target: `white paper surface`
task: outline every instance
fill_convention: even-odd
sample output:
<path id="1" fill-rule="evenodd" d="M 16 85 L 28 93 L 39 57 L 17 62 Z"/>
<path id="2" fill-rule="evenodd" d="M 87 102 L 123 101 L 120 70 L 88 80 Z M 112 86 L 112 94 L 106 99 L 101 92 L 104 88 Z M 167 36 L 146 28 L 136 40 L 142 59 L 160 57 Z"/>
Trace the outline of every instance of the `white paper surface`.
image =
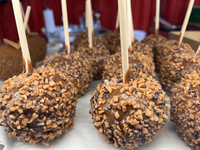
<path id="1" fill-rule="evenodd" d="M 5 146 L 3 150 L 45 150 L 45 149 L 52 150 L 64 150 L 62 149 L 71 150 L 126 150 L 121 148 L 115 148 L 113 144 L 108 144 L 100 135 L 94 126 L 92 122 L 92 118 L 89 112 L 90 108 L 89 104 L 90 102 L 91 94 L 96 88 L 97 84 L 102 82 L 99 80 L 92 82 L 92 85 L 84 96 L 80 97 L 78 100 L 75 119 L 73 128 L 68 130 L 68 131 L 58 138 L 57 138 L 50 142 L 50 146 L 46 147 L 40 143 L 33 145 L 28 143 L 20 142 L 13 138 L 9 138 L 7 134 L 4 130 L 4 127 L 0 127 L 0 145 L 1 143 Z M 168 119 L 168 121 L 164 128 L 156 138 L 150 143 L 146 145 L 140 146 L 134 150 L 190 150 L 190 147 L 181 139 L 179 134 L 176 132 L 174 123 Z M 169 96 L 166 96 L 166 99 L 169 99 Z M 1 146 L 0 149 L 1 150 Z"/>

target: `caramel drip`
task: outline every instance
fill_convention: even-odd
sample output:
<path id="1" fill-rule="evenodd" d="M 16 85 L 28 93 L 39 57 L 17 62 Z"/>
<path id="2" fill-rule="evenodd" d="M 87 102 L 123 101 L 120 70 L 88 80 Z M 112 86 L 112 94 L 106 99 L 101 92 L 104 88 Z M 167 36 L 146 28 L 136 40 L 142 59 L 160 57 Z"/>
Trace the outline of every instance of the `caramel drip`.
<path id="1" fill-rule="evenodd" d="M 32 63 L 29 59 L 28 61 L 28 72 L 32 72 L 31 73 L 33 72 L 33 68 Z"/>
<path id="2" fill-rule="evenodd" d="M 68 55 L 68 45 L 65 45 L 66 51 L 65 49 L 65 54 Z M 72 53 L 70 48 L 69 56 L 71 53 Z"/>
<path id="3" fill-rule="evenodd" d="M 32 63 L 29 59 L 28 61 L 28 68 L 27 72 L 31 72 L 32 74 L 33 70 Z M 24 58 L 25 57 L 22 57 L 23 61 L 23 71 L 26 71 L 26 62 Z"/>
<path id="4" fill-rule="evenodd" d="M 22 55 L 23 67 L 23 72 L 26 71 L 26 63 L 24 57 Z"/>
<path id="5" fill-rule="evenodd" d="M 128 51 L 130 55 L 131 53 L 131 46 L 129 44 Z"/>
<path id="6" fill-rule="evenodd" d="M 181 32 L 178 39 L 178 43 L 180 43 L 182 34 Z"/>
<path id="7" fill-rule="evenodd" d="M 112 127 L 112 125 L 113 125 L 115 121 L 121 122 L 125 122 L 125 120 L 130 113 L 131 108 L 127 108 L 129 109 L 124 113 L 121 111 L 119 111 L 120 116 L 117 120 L 114 115 L 114 114 L 118 109 L 114 107 L 110 110 L 105 109 L 106 119 Z M 111 94 L 110 92 L 109 98 L 112 102 L 114 97 L 114 96 L 118 96 L 119 100 L 120 101 L 124 100 L 128 100 L 131 98 L 129 97 L 124 94 L 120 94 L 120 92 L 118 88 L 117 90 L 114 90 Z M 106 108 L 107 108 L 108 105 L 103 106 Z"/>
<path id="8" fill-rule="evenodd" d="M 105 109 L 106 119 L 110 125 L 111 126 L 113 126 L 114 125 L 116 121 L 120 123 L 121 124 L 119 124 L 121 128 L 123 128 L 123 124 L 126 122 L 126 118 L 130 115 L 131 110 L 133 110 L 133 107 L 129 105 L 126 106 L 127 109 L 126 112 L 120 111 L 119 110 L 117 107 L 111 106 L 112 107 L 109 111 L 108 107 L 109 105 L 108 103 L 103 106 Z M 140 104 L 141 105 L 146 109 L 146 108 L 145 104 L 140 101 L 139 103 L 138 99 L 133 95 L 132 97 L 127 96 L 125 93 L 120 93 L 120 90 L 118 89 L 111 92 L 113 93 L 110 93 L 109 98 L 110 101 L 113 101 L 114 96 L 118 96 L 119 100 L 119 105 L 121 100 L 122 102 L 123 100 L 127 101 L 129 100 L 133 101 L 136 101 L 136 104 Z M 115 117 L 115 113 L 117 110 L 120 116 L 121 117 L 117 118 Z"/>
<path id="9" fill-rule="evenodd" d="M 155 36 L 158 37 L 159 35 L 159 31 L 158 27 L 155 31 Z"/>
<path id="10" fill-rule="evenodd" d="M 95 35 L 95 33 L 93 29 L 92 31 L 92 35 Z"/>
<path id="11" fill-rule="evenodd" d="M 128 83 L 131 79 L 131 74 L 129 68 L 125 75 L 125 83 Z"/>

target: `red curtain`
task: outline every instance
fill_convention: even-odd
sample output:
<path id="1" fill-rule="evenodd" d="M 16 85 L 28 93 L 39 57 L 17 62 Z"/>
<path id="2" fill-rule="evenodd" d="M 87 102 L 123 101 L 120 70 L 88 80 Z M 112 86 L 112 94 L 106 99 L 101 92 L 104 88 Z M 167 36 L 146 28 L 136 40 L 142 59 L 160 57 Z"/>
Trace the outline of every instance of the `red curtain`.
<path id="1" fill-rule="evenodd" d="M 150 27 L 153 26 L 153 18 L 155 14 L 155 0 L 132 0 L 132 8 L 133 16 L 134 28 L 140 30 L 144 30 L 148 32 Z M 11 0 L 7 0 L 7 3 L 3 4 L 0 4 L 0 39 L 6 38 L 10 39 L 14 41 L 18 41 L 18 36 L 15 23 L 14 17 Z M 109 29 L 113 30 L 115 27 L 115 23 L 117 11 L 117 0 L 91 0 L 92 2 L 93 11 L 101 13 L 101 22 L 103 27 Z M 177 25 L 181 25 L 183 21 L 189 0 L 165 0 L 164 5 L 163 14 L 164 14 L 163 18 L 173 24 Z M 29 22 L 29 24 L 31 31 L 38 32 L 42 36 L 41 29 L 44 26 L 43 13 L 42 13 L 45 8 L 44 1 L 40 0 L 22 0 L 22 2 L 24 9 L 29 5 L 32 7 Z M 67 0 L 68 10 L 68 15 L 69 23 L 74 24 L 79 24 L 79 19 L 83 14 L 85 10 L 85 0 Z M 61 17 L 62 15 L 61 8 L 61 4 L 60 0 L 47 0 L 48 7 L 53 10 L 56 25 L 62 25 Z M 200 5 L 200 0 L 195 0 L 195 5 Z"/>

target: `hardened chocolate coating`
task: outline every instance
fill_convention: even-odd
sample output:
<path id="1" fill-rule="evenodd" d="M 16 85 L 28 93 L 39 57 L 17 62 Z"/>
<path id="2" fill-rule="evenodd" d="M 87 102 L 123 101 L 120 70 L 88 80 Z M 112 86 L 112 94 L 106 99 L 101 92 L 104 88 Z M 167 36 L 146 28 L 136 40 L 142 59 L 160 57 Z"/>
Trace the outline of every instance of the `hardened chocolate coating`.
<path id="1" fill-rule="evenodd" d="M 87 34 L 85 32 L 81 32 L 78 34 L 77 35 L 74 40 L 73 44 L 74 46 L 74 51 L 78 51 L 77 50 L 79 46 L 78 46 L 81 42 L 82 40 L 87 38 Z"/>
<path id="2" fill-rule="evenodd" d="M 84 47 L 85 46 L 79 47 L 78 52 L 90 62 L 93 70 L 93 78 L 96 79 L 102 79 L 102 75 L 104 68 L 103 69 L 104 60 L 105 62 L 107 58 L 110 57 L 109 51 L 105 46 L 100 43 L 97 44 L 97 45 L 90 48 L 88 46 Z"/>
<path id="3" fill-rule="evenodd" d="M 106 32 L 102 38 L 104 39 L 104 44 L 108 49 L 111 55 L 117 53 L 115 52 L 119 52 L 121 50 L 120 45 L 120 34 L 118 32 L 114 32 L 108 31 L 107 34 Z"/>
<path id="4" fill-rule="evenodd" d="M 161 59 L 159 56 L 159 51 L 161 50 L 157 49 L 157 45 L 161 43 L 166 42 L 167 40 L 166 38 L 160 35 L 158 36 L 154 36 L 156 35 L 152 34 L 146 37 L 146 38 L 142 40 L 142 44 L 143 43 L 148 45 L 152 48 L 154 56 L 154 60 L 156 68 L 156 72 L 160 71 L 157 69 L 157 63 L 159 66 L 159 63 L 157 59 Z"/>
<path id="5" fill-rule="evenodd" d="M 90 62 L 82 55 L 79 54 L 79 52 L 75 52 L 74 54 L 68 55 L 57 53 L 51 56 L 46 57 L 44 64 L 47 68 L 55 68 L 57 72 L 58 71 L 61 70 L 65 72 L 66 76 L 68 76 L 68 78 L 67 80 L 73 83 L 75 87 L 76 90 L 75 91 L 77 97 L 84 95 L 91 84 L 92 78 L 93 80 L 92 71 L 93 73 Z"/>

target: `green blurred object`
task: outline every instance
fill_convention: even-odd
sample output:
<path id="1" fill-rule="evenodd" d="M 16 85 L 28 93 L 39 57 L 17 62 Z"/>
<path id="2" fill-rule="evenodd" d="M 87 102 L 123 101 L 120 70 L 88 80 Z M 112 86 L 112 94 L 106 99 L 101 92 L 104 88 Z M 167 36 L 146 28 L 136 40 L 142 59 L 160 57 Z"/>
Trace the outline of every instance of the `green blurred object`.
<path id="1" fill-rule="evenodd" d="M 200 24 L 200 6 L 194 6 L 192 10 L 191 15 L 189 21 L 190 22 Z"/>

